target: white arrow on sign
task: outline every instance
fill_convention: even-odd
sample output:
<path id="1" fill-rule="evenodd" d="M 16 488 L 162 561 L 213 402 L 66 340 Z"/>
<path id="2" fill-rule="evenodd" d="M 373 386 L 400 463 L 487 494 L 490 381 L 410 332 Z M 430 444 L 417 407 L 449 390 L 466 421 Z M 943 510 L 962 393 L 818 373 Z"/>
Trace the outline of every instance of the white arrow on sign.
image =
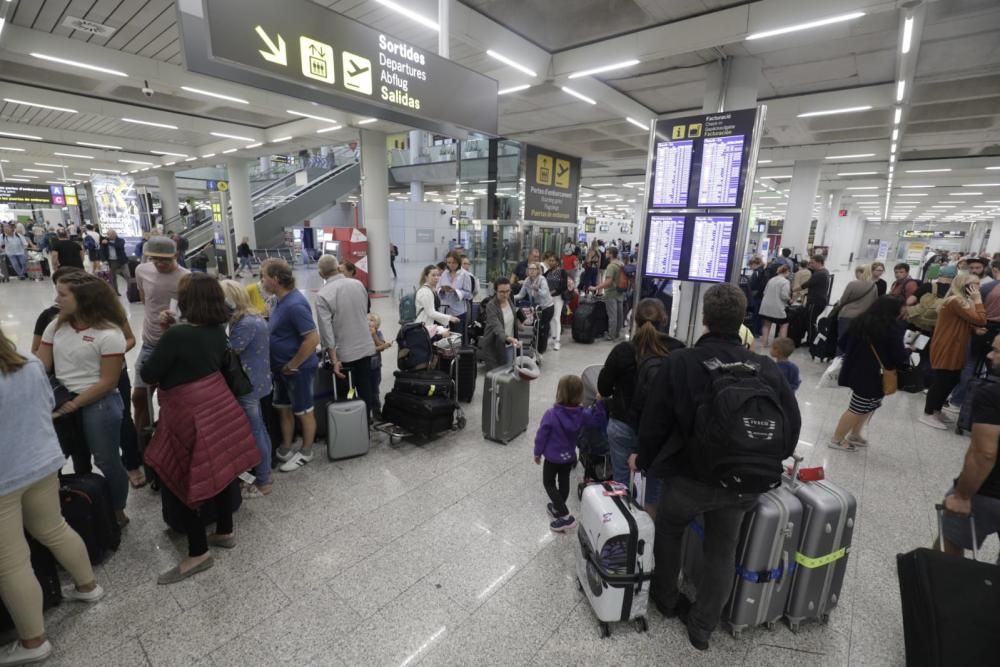
<path id="1" fill-rule="evenodd" d="M 265 60 L 287 67 L 287 50 L 285 41 L 279 33 L 277 36 L 277 46 L 271 39 L 261 26 L 257 24 L 255 31 L 265 43 L 270 51 L 259 50 L 259 52 Z"/>

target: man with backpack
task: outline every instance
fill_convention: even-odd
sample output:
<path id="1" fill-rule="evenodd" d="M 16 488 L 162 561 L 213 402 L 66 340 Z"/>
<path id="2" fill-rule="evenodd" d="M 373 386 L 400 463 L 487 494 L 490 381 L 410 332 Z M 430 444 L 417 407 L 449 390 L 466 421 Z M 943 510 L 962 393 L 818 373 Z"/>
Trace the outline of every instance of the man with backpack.
<path id="1" fill-rule="evenodd" d="M 605 340 L 613 341 L 619 338 L 624 321 L 623 306 L 626 293 L 628 289 L 628 278 L 624 271 L 624 267 L 618 258 L 618 249 L 613 246 L 609 246 L 606 251 L 608 262 L 603 281 L 597 285 L 588 289 L 593 292 L 603 290 L 608 319 L 608 329 Z"/>
<path id="2" fill-rule="evenodd" d="M 908 263 L 902 262 L 895 265 L 894 270 L 895 281 L 890 285 L 889 294 L 897 297 L 904 301 L 907 306 L 911 306 L 917 303 L 916 293 L 921 284 L 919 281 L 911 277 L 909 272 L 911 268 Z"/>
<path id="3" fill-rule="evenodd" d="M 655 568 L 650 592 L 657 607 L 667 618 L 678 616 L 686 624 L 690 643 L 701 651 L 707 649 L 709 637 L 717 625 L 733 581 L 733 565 L 744 513 L 755 505 L 758 495 L 780 484 L 784 460 L 794 453 L 802 423 L 796 399 L 776 364 L 769 358 L 751 353 L 742 344 L 738 335 L 746 310 L 746 297 L 738 286 L 726 283 L 712 286 L 704 295 L 703 322 L 707 330 L 694 347 L 675 351 L 663 361 L 647 396 L 639 427 L 639 454 L 635 465 L 665 483 L 656 513 Z M 680 594 L 677 583 L 681 562 L 681 539 L 687 525 L 698 515 L 704 516 L 704 568 L 694 604 Z"/>

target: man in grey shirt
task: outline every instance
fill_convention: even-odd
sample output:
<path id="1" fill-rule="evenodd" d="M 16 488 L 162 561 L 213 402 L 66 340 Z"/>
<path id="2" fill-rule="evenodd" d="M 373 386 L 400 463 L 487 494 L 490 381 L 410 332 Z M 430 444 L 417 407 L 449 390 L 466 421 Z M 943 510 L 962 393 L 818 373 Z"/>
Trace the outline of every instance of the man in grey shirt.
<path id="1" fill-rule="evenodd" d="M 355 388 L 367 407 L 370 420 L 375 407 L 371 375 L 371 358 L 376 352 L 367 317 L 368 305 L 368 294 L 362 282 L 339 273 L 337 259 L 331 255 L 324 255 L 318 260 L 319 275 L 327 282 L 318 292 L 315 300 L 318 325 L 322 347 L 328 355 L 337 377 L 344 378 L 349 372 Z"/>

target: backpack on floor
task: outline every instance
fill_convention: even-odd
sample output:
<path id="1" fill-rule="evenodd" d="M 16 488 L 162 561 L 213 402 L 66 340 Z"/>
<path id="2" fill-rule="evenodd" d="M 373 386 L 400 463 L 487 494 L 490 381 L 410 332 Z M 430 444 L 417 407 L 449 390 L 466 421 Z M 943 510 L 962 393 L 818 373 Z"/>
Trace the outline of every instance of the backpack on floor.
<path id="1" fill-rule="evenodd" d="M 713 358 L 702 363 L 711 377 L 706 393 L 696 409 L 694 430 L 687 448 L 697 474 L 702 481 L 738 491 L 756 493 L 765 492 L 780 485 L 783 471 L 782 462 L 790 449 L 784 412 L 775 389 L 761 378 L 759 365 L 750 361 L 725 363 Z"/>

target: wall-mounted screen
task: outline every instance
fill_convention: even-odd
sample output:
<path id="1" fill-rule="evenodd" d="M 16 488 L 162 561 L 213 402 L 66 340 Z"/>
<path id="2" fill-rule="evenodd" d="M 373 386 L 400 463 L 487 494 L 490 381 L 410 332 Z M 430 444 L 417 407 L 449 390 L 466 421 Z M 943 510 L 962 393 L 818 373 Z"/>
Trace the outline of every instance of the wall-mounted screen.
<path id="1" fill-rule="evenodd" d="M 650 217 L 648 238 L 646 243 L 645 274 L 650 276 L 675 279 L 679 278 L 683 249 L 685 222 L 685 216 L 668 216 L 654 215 Z"/>
<path id="2" fill-rule="evenodd" d="M 733 245 L 735 238 L 735 216 L 695 216 L 687 275 L 687 280 L 709 282 L 723 282 L 727 280 Z"/>
<path id="3" fill-rule="evenodd" d="M 653 207 L 687 207 L 690 181 L 690 173 L 693 150 L 693 140 L 667 141 L 657 143 L 656 150 L 655 170 L 653 178 L 652 197 Z"/>
<path id="4" fill-rule="evenodd" d="M 734 207 L 739 199 L 744 141 L 743 134 L 725 137 L 704 139 L 700 177 L 698 200 L 698 207 Z"/>
<path id="5" fill-rule="evenodd" d="M 649 213 L 644 241 L 643 275 L 647 277 L 662 278 L 714 283 L 726 282 L 731 279 L 734 268 L 735 246 L 739 224 L 739 214 L 718 215 L 704 214 L 663 214 L 655 212 Z"/>

